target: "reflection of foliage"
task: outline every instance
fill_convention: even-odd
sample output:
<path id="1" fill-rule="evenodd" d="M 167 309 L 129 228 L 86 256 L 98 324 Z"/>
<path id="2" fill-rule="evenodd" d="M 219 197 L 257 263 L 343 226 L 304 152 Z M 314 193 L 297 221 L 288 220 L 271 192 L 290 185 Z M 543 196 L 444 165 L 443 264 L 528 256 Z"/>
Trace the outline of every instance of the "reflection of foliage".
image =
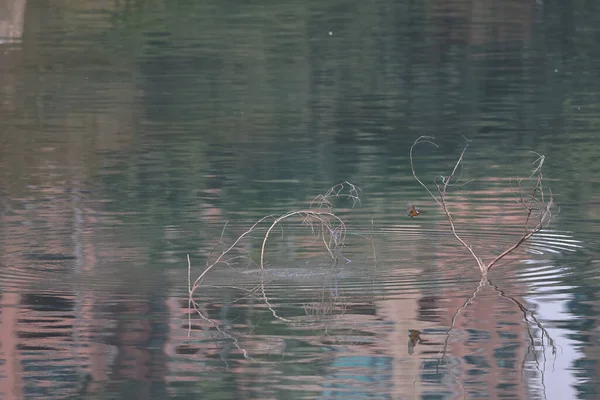
<path id="1" fill-rule="evenodd" d="M 326 318 L 331 318 L 335 315 L 341 315 L 345 314 L 347 307 L 347 299 L 332 291 L 327 290 L 324 288 L 319 298 L 305 304 L 302 306 L 307 317 L 307 322 L 320 321 Z"/>
<path id="2" fill-rule="evenodd" d="M 42 31 L 63 32 L 61 46 L 32 46 L 41 76 L 32 88 L 49 112 L 63 103 L 75 103 L 67 91 L 82 87 L 92 97 L 98 89 L 82 86 L 84 78 L 95 76 L 96 83 L 121 82 L 131 84 L 138 103 L 131 111 L 142 123 L 121 135 L 132 135 L 140 152 L 154 152 L 165 166 L 182 154 L 181 147 L 195 150 L 172 174 L 151 176 L 141 186 L 141 209 L 161 192 L 150 185 L 198 188 L 206 185 L 206 174 L 218 174 L 233 208 L 255 206 L 267 198 L 286 201 L 299 192 L 284 180 L 297 179 L 312 192 L 324 182 L 356 179 L 356 175 L 389 175 L 414 131 L 462 130 L 474 135 L 502 132 L 497 144 L 477 150 L 493 164 L 507 155 L 501 152 L 548 135 L 545 126 L 530 126 L 533 120 L 545 125 L 544 116 L 570 115 L 549 131 L 562 134 L 540 144 L 550 160 L 561 160 L 560 172 L 576 197 L 588 189 L 585 176 L 592 176 L 594 154 L 599 150 L 587 131 L 581 132 L 581 114 L 587 110 L 587 122 L 595 107 L 581 92 L 597 80 L 597 69 L 588 70 L 586 75 L 558 75 L 543 62 L 525 62 L 522 57 L 499 57 L 493 46 L 471 59 L 467 39 L 429 55 L 433 32 L 449 28 L 435 18 L 435 6 L 412 2 L 348 4 L 340 1 L 271 4 L 268 8 L 253 2 L 131 0 L 120 2 L 70 2 L 47 11 L 37 3 L 28 4 L 28 14 L 41 16 L 25 25 Z M 561 50 L 586 62 L 598 51 L 581 32 L 594 25 L 593 19 L 583 18 L 573 46 L 550 46 L 540 58 L 562 59 Z M 66 113 L 74 106 L 81 116 L 95 111 L 93 101 L 63 106 Z M 556 76 L 572 81 L 577 92 L 570 98 Z M 126 162 L 131 169 L 142 170 L 144 161 L 133 154 Z M 547 4 L 549 14 L 542 18 L 558 30 L 553 7 Z M 260 182 L 277 180 L 279 190 L 269 194 L 272 186 Z M 183 183 L 177 181 L 182 174 L 197 175 Z M 373 154 L 373 145 L 378 156 L 375 162 L 364 154 Z M 41 18 L 44 11 L 52 12 L 52 18 Z M 564 136 L 572 119 L 575 128 Z M 565 147 L 565 138 L 576 137 Z M 372 183 L 384 187 L 384 179 Z M 162 207 L 177 208 L 167 201 Z M 149 186 L 152 197 L 142 191 Z M 470 75 L 470 68 L 483 73 Z M 73 73 L 58 73 L 62 67 Z M 522 50 L 520 41 L 511 44 Z M 78 46 L 82 40 L 93 45 Z M 586 105 L 576 113 L 574 106 Z M 586 8 L 582 3 L 572 10 Z M 569 157 L 556 156 L 569 151 Z"/>

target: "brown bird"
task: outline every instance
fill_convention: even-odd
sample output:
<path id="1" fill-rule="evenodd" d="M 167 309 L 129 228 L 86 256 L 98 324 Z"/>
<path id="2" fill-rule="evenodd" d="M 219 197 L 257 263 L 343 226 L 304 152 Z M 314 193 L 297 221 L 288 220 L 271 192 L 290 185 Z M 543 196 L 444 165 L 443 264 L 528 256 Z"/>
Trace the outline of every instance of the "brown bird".
<path id="1" fill-rule="evenodd" d="M 417 344 L 423 343 L 424 341 L 421 337 L 421 333 L 419 330 L 409 329 L 409 333 L 408 350 L 409 355 L 412 355 Z"/>
<path id="2" fill-rule="evenodd" d="M 413 204 L 409 202 L 407 209 L 408 213 L 407 212 L 407 216 L 409 216 L 412 218 L 417 216 L 422 213 L 421 211 L 416 209 L 413 205 Z"/>

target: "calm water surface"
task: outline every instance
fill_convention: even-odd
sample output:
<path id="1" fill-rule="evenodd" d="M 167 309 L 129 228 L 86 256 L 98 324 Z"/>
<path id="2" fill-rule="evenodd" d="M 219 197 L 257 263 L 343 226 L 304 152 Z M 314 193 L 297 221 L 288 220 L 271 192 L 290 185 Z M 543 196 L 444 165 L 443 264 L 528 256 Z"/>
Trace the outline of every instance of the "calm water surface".
<path id="1" fill-rule="evenodd" d="M 600 47 L 600 10 L 593 2 L 515 1 L 472 4 L 445 1 L 293 2 L 79 1 L 27 2 L 23 0 L 0 0 L 0 398 L 33 398 L 388 399 L 597 399 L 600 395 L 600 247 L 597 233 L 600 214 Z M 523 230 L 523 214 L 514 198 L 518 177 L 528 177 L 538 153 L 544 154 L 544 189 L 551 189 L 560 211 L 550 225 L 499 264 L 483 282 L 475 262 L 451 234 L 445 215 L 410 173 L 409 148 L 419 135 L 435 136 L 439 149 L 426 144 L 414 150 L 417 170 L 426 184 L 451 171 L 468 137 L 472 141 L 458 174 L 465 185 L 452 188 L 448 197 L 459 233 L 487 261 L 518 240 Z M 347 180 L 361 189 L 359 202 L 332 198 L 332 206 L 347 228 L 343 251 L 332 250 L 339 262 L 332 261 L 319 234 L 299 218 L 287 218 L 269 234 L 262 274 L 259 268 L 262 241 L 272 218 L 236 242 L 261 217 L 310 208 L 312 198 Z M 197 310 L 189 307 L 187 254 L 192 282 L 211 266 L 193 295 Z M 413 220 L 405 216 L 409 201 L 425 212 Z"/>

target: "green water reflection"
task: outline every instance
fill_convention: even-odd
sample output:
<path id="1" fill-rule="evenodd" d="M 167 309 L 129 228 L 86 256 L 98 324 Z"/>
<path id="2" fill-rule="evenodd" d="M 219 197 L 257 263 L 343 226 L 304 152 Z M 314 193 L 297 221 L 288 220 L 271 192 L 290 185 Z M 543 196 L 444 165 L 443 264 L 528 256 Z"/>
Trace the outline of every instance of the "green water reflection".
<path id="1" fill-rule="evenodd" d="M 475 5 L 440 1 L 341 1 L 267 4 L 258 2 L 122 1 L 39 2 L 0 0 L 0 329 L 4 351 L 0 371 L 0 390 L 6 398 L 28 397 L 143 398 L 423 398 L 539 398 L 557 398 L 598 398 L 598 280 L 599 165 L 600 77 L 600 9 L 587 1 L 487 2 Z M 542 354 L 539 344 L 532 350 L 521 310 L 488 285 L 466 309 L 450 339 L 449 365 L 438 360 L 454 312 L 475 292 L 479 278 L 477 268 L 450 236 L 443 216 L 411 176 L 407 150 L 419 135 L 435 135 L 440 149 L 420 149 L 418 169 L 427 180 L 448 172 L 464 144 L 463 135 L 473 140 L 460 176 L 474 181 L 454 198 L 463 233 L 488 256 L 512 242 L 518 226 L 509 216 L 514 178 L 528 174 L 534 151 L 546 154 L 545 174 L 561 210 L 551 227 L 491 279 L 502 290 L 530 306 L 563 347 L 556 370 L 535 363 Z M 256 360 L 246 360 L 233 340 L 196 317 L 192 336 L 187 338 L 186 253 L 191 255 L 197 275 L 223 232 L 222 242 L 231 243 L 259 217 L 307 207 L 314 196 L 345 180 L 363 190 L 361 206 L 338 202 L 350 230 L 345 256 L 353 261 L 334 273 L 308 231 L 288 224 L 269 249 L 269 296 L 284 318 L 301 319 L 331 311 L 332 323 L 284 324 L 256 298 L 234 302 L 260 278 L 221 268 L 207 278 L 212 287 L 198 297 L 206 312 Z M 252 237 L 242 250 L 254 259 L 259 255 L 260 237 Z M 408 201 L 428 212 L 413 220 L 404 218 Z M 421 330 L 424 341 L 410 346 L 409 329 Z M 316 279 L 301 274 L 327 271 Z"/>

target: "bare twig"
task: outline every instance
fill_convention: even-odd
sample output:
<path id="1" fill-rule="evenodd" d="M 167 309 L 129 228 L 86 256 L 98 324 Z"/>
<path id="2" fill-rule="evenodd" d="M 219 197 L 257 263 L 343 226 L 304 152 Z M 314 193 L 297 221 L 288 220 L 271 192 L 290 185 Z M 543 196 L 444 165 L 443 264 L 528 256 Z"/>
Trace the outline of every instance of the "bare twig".
<path id="1" fill-rule="evenodd" d="M 485 264 L 483 262 L 475 253 L 471 247 L 458 235 L 452 216 L 448 208 L 446 198 L 447 188 L 454 177 L 455 173 L 463 158 L 465 152 L 469 145 L 468 141 L 462 152 L 459 159 L 456 163 L 450 176 L 446 178 L 442 176 L 438 177 L 434 182 L 436 186 L 439 196 L 439 198 L 431 192 L 431 191 L 417 176 L 414 165 L 413 150 L 415 146 L 421 143 L 429 143 L 437 147 L 439 147 L 431 140 L 435 138 L 428 136 L 421 136 L 412 144 L 410 151 L 410 161 L 412 173 L 421 186 L 423 186 L 430 195 L 443 210 L 450 224 L 451 230 L 456 239 L 465 247 L 476 261 L 482 273 L 485 274 L 486 270 Z M 440 177 L 441 184 L 437 182 Z"/>
<path id="2" fill-rule="evenodd" d="M 317 207 L 315 208 L 321 209 L 326 208 L 330 210 L 333 208 L 332 199 L 343 197 L 352 200 L 354 206 L 360 203 L 360 197 L 362 194 L 362 189 L 347 181 L 345 181 L 332 187 L 324 194 L 317 195 L 310 203 L 310 208 Z"/>
<path id="3" fill-rule="evenodd" d="M 272 233 L 277 228 L 281 228 L 284 221 L 291 220 L 298 220 L 302 225 L 309 226 L 316 239 L 321 241 L 328 255 L 337 263 L 339 259 L 350 262 L 342 253 L 347 235 L 345 221 L 333 212 L 334 200 L 338 198 L 345 198 L 351 200 L 354 206 L 360 202 L 361 190 L 356 186 L 348 182 L 342 182 L 328 190 L 324 195 L 318 195 L 312 200 L 308 209 L 290 211 L 278 216 L 270 215 L 261 218 L 245 231 L 230 245 L 225 247 L 216 258 L 211 257 L 222 244 L 226 225 L 221 233 L 220 239 L 207 257 L 206 266 L 200 275 L 192 282 L 191 277 L 191 262 L 188 254 L 188 336 L 191 331 L 191 313 L 193 308 L 203 321 L 208 322 L 224 335 L 232 340 L 234 345 L 243 353 L 244 357 L 249 358 L 247 352 L 239 346 L 237 338 L 223 331 L 217 323 L 205 316 L 194 299 L 194 294 L 202 285 L 208 273 L 221 263 L 232 268 L 232 262 L 239 259 L 246 259 L 250 264 L 254 264 L 260 272 L 261 281 L 254 289 L 247 290 L 247 296 L 257 295 L 272 313 L 273 317 L 287 323 L 291 323 L 292 321 L 279 315 L 272 304 L 267 294 L 265 276 L 266 258 L 266 247 Z M 239 246 L 241 241 L 264 226 L 265 221 L 270 221 L 262 237 L 262 243 L 259 262 L 255 262 L 248 256 L 227 256 Z"/>
<path id="4" fill-rule="evenodd" d="M 208 265 L 205 269 L 194 282 L 190 290 L 191 295 L 201 284 L 204 278 L 208 272 L 222 261 L 223 257 L 236 247 L 241 240 L 248 235 L 254 231 L 259 224 L 268 219 L 273 218 L 271 214 L 260 219 L 252 225 L 249 229 L 244 232 L 228 247 L 224 250 L 220 254 L 215 261 Z M 209 262 L 207 259 L 207 264 Z"/>
<path id="5" fill-rule="evenodd" d="M 544 156 L 534 152 L 538 157 L 534 162 L 531 174 L 528 179 L 534 183 L 530 193 L 526 193 L 522 186 L 523 179 L 518 179 L 517 183 L 519 196 L 517 200 L 526 211 L 526 217 L 524 225 L 524 230 L 520 238 L 516 242 L 486 264 L 475 252 L 472 248 L 457 232 L 454 220 L 450 211 L 447 199 L 448 187 L 456 185 L 455 178 L 456 172 L 463 161 L 464 155 L 470 143 L 468 140 L 449 176 L 439 176 L 433 181 L 437 191 L 437 196 L 429 188 L 416 174 L 414 163 L 413 151 L 416 146 L 422 143 L 428 143 L 434 146 L 438 147 L 433 141 L 433 136 L 421 136 L 412 144 L 409 155 L 412 174 L 419 184 L 424 187 L 429 194 L 442 209 L 449 223 L 453 235 L 470 254 L 474 258 L 484 277 L 500 260 L 515 250 L 532 236 L 547 226 L 555 215 L 553 215 L 554 203 L 552 192 L 543 188 L 543 178 L 542 167 L 545 160 Z"/>
<path id="6" fill-rule="evenodd" d="M 340 217 L 329 211 L 310 210 L 291 211 L 276 218 L 268 228 L 264 236 L 261 251 L 260 261 L 259 265 L 262 271 L 264 268 L 265 248 L 271 232 L 275 227 L 283 221 L 292 217 L 298 216 L 303 218 L 303 223 L 313 227 L 316 225 L 323 239 L 324 244 L 330 255 L 334 260 L 337 256 L 332 248 L 339 251 L 343 248 L 346 236 L 346 229 L 344 221 Z M 328 241 L 326 235 L 333 241 L 334 247 L 330 246 Z"/>
<path id="7" fill-rule="evenodd" d="M 421 186 L 423 186 L 433 199 L 443 208 L 442 204 L 437 198 L 430 190 L 427 185 L 424 184 L 418 177 L 415 171 L 413 159 L 413 149 L 419 144 L 424 143 L 428 143 L 438 148 L 439 146 L 432 141 L 435 137 L 427 136 L 421 136 L 417 138 L 411 147 L 409 152 L 410 158 L 411 169 L 413 176 Z"/>
<path id="8" fill-rule="evenodd" d="M 524 232 L 518 241 L 488 263 L 487 267 L 487 271 L 491 270 L 495 264 L 518 247 L 532 236 L 540 231 L 547 226 L 553 217 L 554 200 L 552 192 L 548 190 L 549 195 L 546 200 L 543 187 L 543 179 L 542 166 L 545 160 L 545 156 L 534 153 L 540 157 L 534 163 L 534 168 L 529 178 L 533 180 L 534 184 L 530 194 L 526 195 L 521 189 L 518 202 L 524 207 L 527 212 L 524 227 Z M 529 226 L 532 221 L 533 227 Z M 519 180 L 519 187 L 521 182 L 523 180 Z"/>

